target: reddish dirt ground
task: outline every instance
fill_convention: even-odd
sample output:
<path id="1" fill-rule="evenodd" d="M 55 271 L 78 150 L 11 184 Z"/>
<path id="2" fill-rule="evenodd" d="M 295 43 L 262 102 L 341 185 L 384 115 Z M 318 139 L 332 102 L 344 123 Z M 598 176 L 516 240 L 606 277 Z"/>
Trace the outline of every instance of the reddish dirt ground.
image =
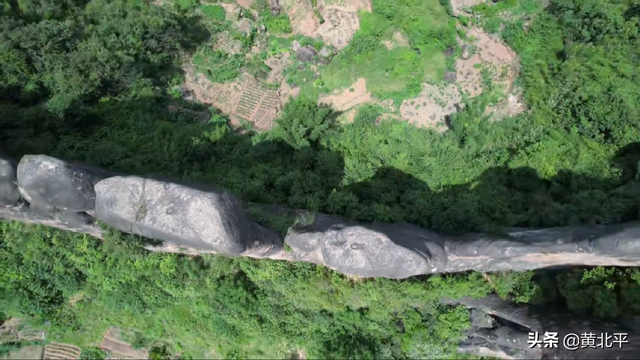
<path id="1" fill-rule="evenodd" d="M 131 359 L 148 359 L 150 354 L 145 350 L 134 349 L 131 344 L 125 342 L 120 339 L 120 331 L 115 328 L 110 328 L 106 331 L 99 348 L 109 352 L 113 356 L 120 358 Z"/>
<path id="2" fill-rule="evenodd" d="M 336 110 L 342 112 L 346 111 L 358 105 L 372 102 L 372 98 L 366 87 L 366 81 L 364 78 L 360 78 L 353 84 L 349 87 L 339 92 L 329 95 L 320 96 L 319 103 L 331 105 Z"/>

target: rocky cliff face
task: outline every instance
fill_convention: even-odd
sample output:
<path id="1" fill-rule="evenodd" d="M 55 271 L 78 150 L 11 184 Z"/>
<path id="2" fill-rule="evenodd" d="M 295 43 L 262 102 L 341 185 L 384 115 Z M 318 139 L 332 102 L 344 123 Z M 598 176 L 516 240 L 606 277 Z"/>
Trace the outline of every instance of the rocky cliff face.
<path id="1" fill-rule="evenodd" d="M 640 319 L 629 319 L 623 323 L 604 322 L 591 319 L 581 319 L 558 308 L 517 305 L 501 299 L 497 296 L 489 296 L 482 299 L 465 298 L 457 300 L 443 299 L 443 302 L 453 305 L 464 305 L 470 310 L 471 328 L 467 332 L 467 337 L 459 346 L 459 352 L 508 359 L 635 359 L 640 353 Z"/>
<path id="2" fill-rule="evenodd" d="M 584 226 L 543 229 L 507 229 L 502 235 L 474 234 L 458 237 L 446 236 L 408 224 L 355 223 L 336 217 L 299 210 L 280 209 L 300 215 L 283 238 L 273 230 L 259 225 L 249 218 L 242 203 L 233 196 L 224 192 L 200 190 L 190 186 L 141 177 L 116 175 L 42 155 L 26 155 L 16 164 L 9 159 L 0 159 L 0 217 L 32 223 L 38 223 L 102 237 L 104 233 L 97 221 L 122 231 L 160 241 L 163 245 L 149 246 L 149 250 L 188 253 L 215 253 L 308 262 L 321 264 L 346 274 L 365 277 L 405 278 L 416 275 L 474 270 L 478 271 L 521 270 L 567 265 L 640 266 L 640 224 L 632 223 L 613 226 Z M 285 243 L 291 248 L 285 252 Z M 265 207 L 266 212 L 274 209 Z"/>

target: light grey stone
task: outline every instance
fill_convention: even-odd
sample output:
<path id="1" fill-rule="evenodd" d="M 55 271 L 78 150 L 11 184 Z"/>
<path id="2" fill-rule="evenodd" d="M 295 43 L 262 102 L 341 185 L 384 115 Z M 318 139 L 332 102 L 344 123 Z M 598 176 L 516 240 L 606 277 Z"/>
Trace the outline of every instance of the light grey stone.
<path id="1" fill-rule="evenodd" d="M 6 157 L 0 157 L 0 206 L 14 205 L 18 203 L 20 196 L 17 186 L 16 167 L 14 162 L 10 159 Z"/>
<path id="2" fill-rule="evenodd" d="M 264 256 L 282 249 L 282 241 L 274 231 L 262 227 L 248 220 L 242 207 L 232 195 L 224 193 L 206 192 L 178 184 L 139 177 L 123 177 L 119 176 L 103 180 L 96 185 L 96 218 L 119 230 L 179 245 L 210 250 L 221 253 L 235 255 L 245 253 Z"/>
<path id="3" fill-rule="evenodd" d="M 83 166 L 73 165 L 61 160 L 44 155 L 25 155 L 20 161 L 17 168 L 17 177 L 19 190 L 24 199 L 28 201 L 32 207 L 37 207 L 43 209 L 57 209 L 69 212 L 93 212 L 95 205 L 95 194 L 94 185 L 108 175 L 103 171 Z"/>

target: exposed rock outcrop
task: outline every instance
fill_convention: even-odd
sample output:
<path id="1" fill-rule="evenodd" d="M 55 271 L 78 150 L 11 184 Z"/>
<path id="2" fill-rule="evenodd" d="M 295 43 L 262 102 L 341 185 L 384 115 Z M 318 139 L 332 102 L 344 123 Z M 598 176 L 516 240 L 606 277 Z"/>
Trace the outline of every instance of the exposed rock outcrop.
<path id="1" fill-rule="evenodd" d="M 290 230 L 285 239 L 286 243 L 292 248 L 296 260 L 302 260 L 325 265 L 346 274 L 368 277 L 404 278 L 416 275 L 439 272 L 444 269 L 446 258 L 443 247 L 444 239 L 435 233 L 410 225 L 378 224 L 361 224 L 346 222 L 341 219 L 320 214 L 315 216 L 315 222 Z"/>
<path id="2" fill-rule="evenodd" d="M 59 210 L 69 212 L 93 212 L 95 208 L 95 192 L 94 187 L 96 183 L 109 175 L 103 171 L 82 166 L 72 165 L 61 160 L 43 155 L 25 155 L 20 161 L 17 168 L 17 179 L 21 196 L 34 207 L 50 210 Z"/>
<path id="3" fill-rule="evenodd" d="M 0 206 L 16 205 L 18 203 L 20 196 L 17 186 L 16 167 L 14 162 L 11 159 L 0 156 Z"/>
<path id="4" fill-rule="evenodd" d="M 300 47 L 296 51 L 296 57 L 298 61 L 303 62 L 310 62 L 314 60 L 318 53 L 317 52 L 314 48 L 308 45 Z"/>
<path id="5" fill-rule="evenodd" d="M 103 171 L 71 164 L 46 156 L 27 155 L 23 158 L 17 168 L 17 182 L 25 201 L 19 200 L 16 191 L 14 168 L 9 160 L 0 161 L 0 198 L 4 205 L 0 206 L 0 218 L 36 223 L 89 234 L 101 238 L 105 233 L 88 214 L 95 215 L 97 219 L 119 230 L 161 241 L 161 246 L 148 245 L 149 250 L 195 254 L 218 253 L 295 261 L 305 261 L 323 265 L 347 274 L 365 277 L 404 278 L 422 274 L 447 273 L 473 270 L 486 272 L 508 270 L 520 271 L 555 266 L 583 265 L 592 266 L 640 266 L 640 223 L 629 223 L 609 226 L 579 226 L 542 229 L 510 229 L 499 235 L 475 233 L 455 237 L 442 235 L 408 224 L 357 223 L 326 215 L 281 208 L 276 212 L 289 214 L 292 224 L 284 240 L 292 251 L 284 251 L 282 238 L 273 230 L 260 226 L 249 219 L 243 204 L 225 192 L 200 190 L 190 186 L 140 177 L 109 176 Z M 264 206 L 264 213 L 274 213 L 274 208 Z"/>
<path id="6" fill-rule="evenodd" d="M 640 350 L 640 319 L 628 319 L 624 321 L 601 321 L 585 318 L 580 318 L 557 307 L 548 305 L 540 306 L 517 305 L 492 295 L 479 300 L 464 298 L 458 300 L 444 299 L 444 302 L 453 305 L 464 305 L 471 310 L 472 328 L 467 331 L 467 338 L 459 344 L 459 352 L 483 356 L 499 357 L 506 359 L 636 359 Z M 474 313 L 491 319 L 491 323 L 474 323 Z"/>
<path id="7" fill-rule="evenodd" d="M 282 250 L 282 243 L 275 231 L 263 228 L 247 219 L 241 206 L 235 198 L 229 194 L 223 194 L 202 191 L 176 184 L 138 177 L 124 177 L 118 176 L 103 180 L 95 185 L 96 197 L 96 215 L 97 219 L 119 230 L 153 239 L 165 241 L 176 245 L 208 250 L 231 255 L 238 255 L 246 252 L 255 255 L 266 255 L 271 252 Z"/>

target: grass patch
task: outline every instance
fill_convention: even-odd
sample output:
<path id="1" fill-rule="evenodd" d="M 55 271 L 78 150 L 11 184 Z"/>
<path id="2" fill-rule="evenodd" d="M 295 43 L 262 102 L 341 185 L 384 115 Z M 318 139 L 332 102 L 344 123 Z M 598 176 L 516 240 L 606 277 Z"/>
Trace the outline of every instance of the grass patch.
<path id="1" fill-rule="evenodd" d="M 330 91 L 334 89 L 347 87 L 361 77 L 367 79 L 368 88 L 378 99 L 393 99 L 399 102 L 407 98 L 418 96 L 423 82 L 441 82 L 446 66 L 444 51 L 447 47 L 455 44 L 455 24 L 448 15 L 446 9 L 436 0 L 429 0 L 417 2 L 405 0 L 397 1 L 392 3 L 379 0 L 373 0 L 374 13 L 360 12 L 361 27 L 347 47 L 336 57 L 333 62 L 321 70 L 321 76 L 326 88 Z M 395 31 L 403 33 L 408 39 L 409 47 L 398 47 L 388 50 L 381 41 L 390 39 Z M 420 14 L 419 19 L 414 14 Z"/>
<path id="2" fill-rule="evenodd" d="M 269 40 L 268 50 L 269 56 L 275 56 L 280 54 L 285 53 L 290 51 L 291 44 L 291 40 L 287 38 L 279 37 L 272 35 L 270 35 Z"/>
<path id="3" fill-rule="evenodd" d="M 296 220 L 295 216 L 282 212 L 283 213 L 274 212 L 263 206 L 255 205 L 249 207 L 249 213 L 252 219 L 261 225 L 269 227 L 276 230 L 282 236 L 286 235 L 289 228 L 295 224 Z"/>
<path id="4" fill-rule="evenodd" d="M 267 29 L 268 32 L 272 34 L 290 34 L 292 30 L 291 24 L 288 16 L 285 12 L 281 12 L 275 16 L 272 14 L 267 0 L 257 0 L 251 7 L 258 12 L 259 15 L 262 22 Z"/>
<path id="5" fill-rule="evenodd" d="M 213 82 L 223 82 L 233 80 L 239 76 L 242 68 L 246 62 L 246 57 L 242 54 L 229 55 L 221 51 L 212 49 L 210 46 L 204 46 L 199 48 L 192 58 L 193 63 L 198 71 L 204 74 L 207 78 Z"/>
<path id="6" fill-rule="evenodd" d="M 477 21 L 488 33 L 496 34 L 500 32 L 501 28 L 517 19 L 525 17 L 529 17 L 543 10 L 539 0 L 506 0 L 495 3 L 487 2 L 475 6 L 470 10 L 474 14 L 480 15 Z"/>
<path id="7" fill-rule="evenodd" d="M 220 22 L 224 22 L 226 19 L 226 15 L 225 11 L 223 7 L 219 5 L 204 5 L 201 7 L 203 15 L 208 19 L 214 21 Z"/>

